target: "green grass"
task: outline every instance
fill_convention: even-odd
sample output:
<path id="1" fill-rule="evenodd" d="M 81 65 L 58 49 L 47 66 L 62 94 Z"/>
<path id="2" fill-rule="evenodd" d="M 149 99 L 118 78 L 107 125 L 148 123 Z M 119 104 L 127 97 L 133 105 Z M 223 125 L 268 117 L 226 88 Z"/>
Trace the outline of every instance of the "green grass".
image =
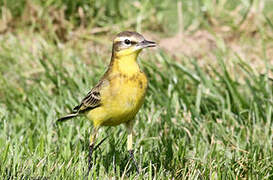
<path id="1" fill-rule="evenodd" d="M 191 32 L 190 28 L 195 23 L 195 31 L 202 29 L 211 32 L 217 39 L 216 47 L 209 53 L 213 55 L 213 65 L 209 61 L 202 64 L 206 59 L 198 59 L 183 55 L 176 57 L 160 48 L 144 51 L 140 57 L 141 66 L 149 77 L 149 87 L 145 103 L 136 118 L 134 143 L 136 159 L 142 172 L 137 176 L 135 169 L 128 164 L 129 156 L 126 149 L 126 129 L 122 126 L 101 129 L 98 140 L 109 137 L 94 154 L 93 159 L 96 163 L 91 172 L 91 176 L 95 179 L 115 178 L 120 179 L 267 179 L 273 179 L 273 81 L 268 76 L 273 72 L 272 59 L 268 54 L 272 45 L 272 13 L 270 8 L 273 4 L 268 0 L 261 13 L 255 20 L 257 37 L 249 35 L 248 29 L 240 29 L 238 24 L 243 22 L 250 5 L 256 9 L 260 6 L 258 1 L 228 3 L 224 1 L 215 4 L 204 0 L 190 4 L 183 1 L 183 23 L 186 33 Z M 22 13 L 24 9 L 22 5 L 6 7 L 10 9 L 17 8 L 12 13 L 14 26 L 0 36 L 0 177 L 7 179 L 82 179 L 87 170 L 87 158 L 89 136 L 93 125 L 82 117 L 61 124 L 55 125 L 56 119 L 70 111 L 99 79 L 104 72 L 110 58 L 110 40 L 115 32 L 128 28 L 153 32 L 163 37 L 178 31 L 176 5 L 164 0 L 161 5 L 153 1 L 144 1 L 135 12 L 129 11 L 130 6 L 116 3 L 108 4 L 94 23 L 88 23 L 82 28 L 87 31 L 97 28 L 107 27 L 106 32 L 96 36 L 83 33 L 78 39 L 68 38 L 62 39 L 51 25 L 52 14 L 47 14 L 48 6 L 62 7 L 63 3 L 73 3 L 59 0 L 46 5 L 39 4 L 44 10 L 40 17 L 48 22 L 49 28 L 45 30 L 42 22 L 34 18 L 33 22 L 24 24 Z M 217 27 L 228 26 L 233 34 L 239 34 L 243 37 L 235 39 L 239 45 L 241 41 L 251 46 L 254 40 L 262 47 L 254 47 L 249 50 L 261 49 L 259 61 L 265 72 L 260 72 L 259 68 L 251 64 L 251 56 L 244 56 L 230 48 L 228 42 L 215 29 L 216 25 L 211 25 L 210 21 L 217 22 Z M 78 4 L 66 4 L 68 8 L 65 15 L 68 22 L 67 31 L 76 32 L 75 27 L 81 23 L 76 15 Z M 154 7 L 151 17 L 137 22 L 137 17 L 145 10 Z M 120 17 L 110 9 L 118 5 L 122 11 Z M 97 11 L 90 6 L 91 1 L 78 1 L 90 9 Z M 235 19 L 233 13 L 237 6 L 241 8 Z M 92 12 L 87 11 L 87 18 L 95 17 Z M 132 19 L 134 23 L 122 23 Z M 116 29 L 108 29 L 113 23 Z M 97 7 L 101 7 L 103 2 L 98 2 Z M 148 23 L 154 23 L 151 28 Z M 90 39 L 96 43 L 90 43 Z"/>

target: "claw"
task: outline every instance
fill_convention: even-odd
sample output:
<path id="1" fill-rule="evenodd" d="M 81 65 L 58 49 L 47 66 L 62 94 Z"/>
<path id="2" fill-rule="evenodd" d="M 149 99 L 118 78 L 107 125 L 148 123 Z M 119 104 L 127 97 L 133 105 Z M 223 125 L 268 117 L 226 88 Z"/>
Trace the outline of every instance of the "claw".
<path id="1" fill-rule="evenodd" d="M 107 138 L 106 136 L 105 138 L 100 141 L 94 148 L 94 152 Z"/>

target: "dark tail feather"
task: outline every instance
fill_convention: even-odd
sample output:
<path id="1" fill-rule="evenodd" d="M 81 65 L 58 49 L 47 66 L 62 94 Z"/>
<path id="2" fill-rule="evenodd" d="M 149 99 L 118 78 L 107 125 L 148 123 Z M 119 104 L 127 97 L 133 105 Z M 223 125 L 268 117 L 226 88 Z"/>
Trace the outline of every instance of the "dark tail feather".
<path id="1" fill-rule="evenodd" d="M 77 113 L 73 113 L 65 116 L 58 119 L 57 122 L 63 122 L 75 117 L 78 115 L 78 111 Z"/>
<path id="2" fill-rule="evenodd" d="M 75 107 L 74 107 L 73 111 L 77 111 L 81 108 L 82 104 L 81 102 L 81 104 Z"/>

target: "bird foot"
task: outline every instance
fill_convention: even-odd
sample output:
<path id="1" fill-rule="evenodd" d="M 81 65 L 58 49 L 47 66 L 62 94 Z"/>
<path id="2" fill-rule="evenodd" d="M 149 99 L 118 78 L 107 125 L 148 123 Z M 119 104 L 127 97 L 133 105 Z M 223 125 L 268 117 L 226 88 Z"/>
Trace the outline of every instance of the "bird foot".
<path id="1" fill-rule="evenodd" d="M 130 159 L 132 160 L 137 172 L 138 175 L 139 173 L 139 169 L 134 157 L 134 151 L 133 150 L 129 150 Z"/>

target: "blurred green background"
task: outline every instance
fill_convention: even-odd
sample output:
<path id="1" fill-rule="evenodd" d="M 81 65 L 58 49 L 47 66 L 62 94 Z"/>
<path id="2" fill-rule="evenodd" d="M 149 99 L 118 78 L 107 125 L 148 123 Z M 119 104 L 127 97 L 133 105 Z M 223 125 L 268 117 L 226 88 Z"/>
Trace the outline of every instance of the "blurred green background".
<path id="1" fill-rule="evenodd" d="M 273 129 L 272 120 L 273 90 L 273 0 L 198 0 L 194 1 L 180 0 L 129 0 L 98 1 L 92 0 L 0 0 L 0 176 L 5 179 L 82 179 L 87 169 L 88 138 L 92 128 L 92 123 L 81 117 L 59 125 L 55 124 L 56 119 L 70 111 L 86 94 L 100 78 L 109 62 L 111 53 L 111 42 L 116 33 L 126 30 L 133 30 L 142 33 L 146 38 L 157 42 L 159 47 L 143 52 L 140 56 L 140 65 L 149 78 L 148 92 L 144 106 L 137 115 L 135 127 L 135 155 L 141 171 L 139 176 L 128 161 L 129 157 L 126 148 L 126 132 L 124 126 L 101 129 L 98 139 L 108 138 L 94 154 L 95 165 L 89 177 L 101 179 L 246 179 L 273 179 Z"/>

